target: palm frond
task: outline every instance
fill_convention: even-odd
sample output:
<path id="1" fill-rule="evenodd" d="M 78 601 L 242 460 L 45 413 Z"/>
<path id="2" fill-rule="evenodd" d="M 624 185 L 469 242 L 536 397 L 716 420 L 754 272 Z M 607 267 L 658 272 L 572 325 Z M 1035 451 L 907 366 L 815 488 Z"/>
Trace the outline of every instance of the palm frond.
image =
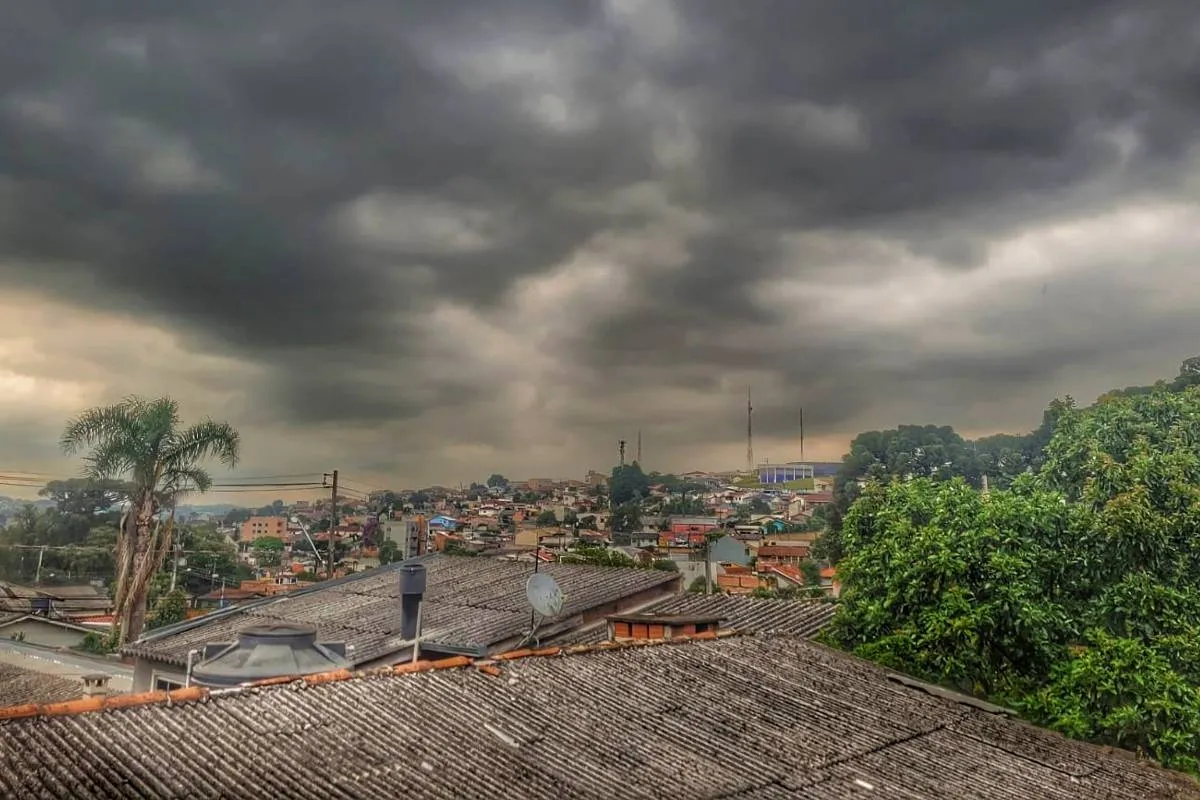
<path id="1" fill-rule="evenodd" d="M 137 430 L 138 419 L 137 406 L 140 402 L 138 398 L 132 397 L 113 405 L 92 408 L 83 412 L 77 417 L 69 421 L 60 439 L 60 446 L 66 455 L 75 455 L 81 450 L 107 439 L 131 437 Z"/>
<path id="2" fill-rule="evenodd" d="M 205 470 L 197 466 L 184 466 L 169 469 L 162 477 L 163 492 L 173 498 L 193 491 L 206 492 L 212 485 L 211 475 Z"/>
<path id="3" fill-rule="evenodd" d="M 229 424 L 208 419 L 193 425 L 179 433 L 174 439 L 169 448 L 162 453 L 163 461 L 172 469 L 186 469 L 214 456 L 224 465 L 231 468 L 237 465 L 240 453 L 240 433 Z"/>

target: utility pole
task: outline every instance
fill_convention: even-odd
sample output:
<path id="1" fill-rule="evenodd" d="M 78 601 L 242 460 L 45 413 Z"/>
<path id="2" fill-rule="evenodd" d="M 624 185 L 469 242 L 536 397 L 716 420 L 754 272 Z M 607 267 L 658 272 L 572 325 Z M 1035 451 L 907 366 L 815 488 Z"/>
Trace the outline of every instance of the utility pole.
<path id="1" fill-rule="evenodd" d="M 326 475 L 331 478 L 331 512 L 329 534 L 327 577 L 333 579 L 335 556 L 335 530 L 338 524 L 338 487 L 339 473 L 337 469 Z"/>
<path id="2" fill-rule="evenodd" d="M 640 427 L 637 431 L 636 450 L 636 459 L 638 464 L 641 465 L 642 461 L 642 437 Z"/>
<path id="3" fill-rule="evenodd" d="M 42 570 L 44 554 L 46 550 L 46 546 L 42 546 L 39 550 L 35 579 L 35 585 L 40 585 L 40 579 Z"/>
<path id="4" fill-rule="evenodd" d="M 626 441 L 622 439 L 623 440 L 619 440 L 619 466 L 624 467 L 625 465 L 625 461 Z"/>

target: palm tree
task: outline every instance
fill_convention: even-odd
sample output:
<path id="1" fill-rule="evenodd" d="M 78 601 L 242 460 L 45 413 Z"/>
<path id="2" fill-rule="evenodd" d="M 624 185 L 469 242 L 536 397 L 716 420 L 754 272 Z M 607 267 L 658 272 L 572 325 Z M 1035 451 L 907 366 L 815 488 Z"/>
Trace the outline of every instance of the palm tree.
<path id="1" fill-rule="evenodd" d="M 85 475 L 96 480 L 124 479 L 132 488 L 121 520 L 115 555 L 116 575 L 114 638 L 119 646 L 140 636 L 144 623 L 150 582 L 170 548 L 174 525 L 174 510 L 177 498 L 190 491 L 205 492 L 212 484 L 211 476 L 200 465 L 213 457 L 229 468 L 236 465 L 239 454 L 240 436 L 229 424 L 208 419 L 183 429 L 177 402 L 167 397 L 151 400 L 133 396 L 113 405 L 88 409 L 67 424 L 61 439 L 62 450 L 70 456 L 87 449 Z"/>

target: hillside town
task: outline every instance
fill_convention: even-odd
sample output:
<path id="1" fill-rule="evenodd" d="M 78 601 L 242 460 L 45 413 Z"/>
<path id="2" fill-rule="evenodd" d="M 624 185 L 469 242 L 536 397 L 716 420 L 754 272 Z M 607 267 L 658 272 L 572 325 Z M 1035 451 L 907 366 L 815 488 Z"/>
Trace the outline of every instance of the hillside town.
<path id="1" fill-rule="evenodd" d="M 816 566 L 809 553 L 823 526 L 821 508 L 832 502 L 832 465 L 821 465 L 824 474 L 818 477 L 814 465 L 790 464 L 789 471 L 802 477 L 779 481 L 775 465 L 766 465 L 756 474 L 723 474 L 645 475 L 636 464 L 615 468 L 610 476 L 590 471 L 584 480 L 530 479 L 510 482 L 501 476 L 470 489 L 434 487 L 411 493 L 381 492 L 354 503 L 340 497 L 337 526 L 329 533 L 329 501 L 299 502 L 270 515 L 255 515 L 235 524 L 224 524 L 218 529 L 237 543 L 243 560 L 263 573 L 255 578 L 286 580 L 288 575 L 328 574 L 331 536 L 334 556 L 332 574 L 336 577 L 429 552 L 467 553 L 523 561 L 586 563 L 589 559 L 682 571 L 688 586 L 732 594 L 790 593 L 819 586 L 824 593 L 837 595 L 833 568 Z M 264 590 L 249 580 L 234 590 L 239 598 Z M 284 575 L 270 573 L 283 567 Z"/>

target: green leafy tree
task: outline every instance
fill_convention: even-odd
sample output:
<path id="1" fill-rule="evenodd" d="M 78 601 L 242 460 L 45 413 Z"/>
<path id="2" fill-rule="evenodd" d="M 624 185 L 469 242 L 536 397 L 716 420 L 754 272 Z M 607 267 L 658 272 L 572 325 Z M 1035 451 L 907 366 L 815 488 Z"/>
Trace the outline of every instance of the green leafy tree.
<path id="1" fill-rule="evenodd" d="M 276 567 L 280 565 L 285 548 L 285 544 L 282 539 L 275 537 L 264 537 L 256 538 L 251 548 L 257 563 L 264 567 Z"/>
<path id="2" fill-rule="evenodd" d="M 985 498 L 961 480 L 941 482 L 927 478 L 869 486 L 848 514 L 842 529 L 847 551 L 837 570 L 842 584 L 839 612 L 827 635 L 832 641 L 865 657 L 970 693 L 989 694 L 1008 689 L 1008 680 L 1044 676 L 1064 649 L 1070 631 L 1062 609 L 1046 591 L 1056 570 L 1056 549 L 1066 537 L 1068 517 L 1060 496 L 1025 484 Z"/>
<path id="3" fill-rule="evenodd" d="M 641 507 L 639 501 L 632 500 L 617 506 L 612 515 L 612 530 L 620 532 L 635 532 L 641 528 Z"/>
<path id="4" fill-rule="evenodd" d="M 146 629 L 152 629 L 162 627 L 180 622 L 187 618 L 187 598 L 184 592 L 178 588 L 161 596 L 154 605 L 146 621 Z"/>
<path id="5" fill-rule="evenodd" d="M 1070 398 L 1051 404 L 1042 426 L 1049 434 L 1037 474 L 1018 477 L 1009 489 L 984 496 L 960 482 L 938 483 L 927 480 L 868 485 L 848 513 L 841 530 L 846 553 L 838 568 L 843 587 L 840 610 L 828 635 L 833 641 L 883 663 L 1007 702 L 1038 722 L 1077 737 L 1140 750 L 1171 766 L 1197 771 L 1200 740 L 1200 537 L 1200 388 L 1159 386 L 1147 392 L 1111 393 L 1087 409 L 1078 409 Z"/>
<path id="6" fill-rule="evenodd" d="M 614 467 L 612 471 L 609 487 L 609 495 L 613 506 L 619 506 L 634 500 L 644 499 L 649 493 L 650 481 L 636 461 L 629 465 Z"/>
<path id="7" fill-rule="evenodd" d="M 175 503 L 180 496 L 193 491 L 204 492 L 213 482 L 201 464 L 214 458 L 229 468 L 237 464 L 240 442 L 238 432 L 226 423 L 207 420 L 184 428 L 177 403 L 169 398 L 150 400 L 132 396 L 116 404 L 89 409 L 67 424 L 61 439 L 62 449 L 70 456 L 86 451 L 85 466 L 86 477 L 98 481 L 122 480 L 131 486 L 129 506 L 120 520 L 116 557 L 115 625 L 119 628 L 118 645 L 138 637 L 142 631 L 146 615 L 149 583 L 172 544 Z"/>
<path id="8" fill-rule="evenodd" d="M 558 520 L 554 510 L 547 509 L 540 512 L 537 516 L 535 522 L 539 526 L 553 526 L 558 524 Z"/>
<path id="9" fill-rule="evenodd" d="M 509 487 L 509 481 L 502 475 L 498 473 L 494 473 L 487 478 L 486 485 L 491 488 L 503 489 Z"/>
<path id="10" fill-rule="evenodd" d="M 58 511 L 65 515 L 78 515 L 89 518 L 108 510 L 118 503 L 128 498 L 130 493 L 130 486 L 123 482 L 107 480 L 97 480 L 89 478 L 71 478 L 73 479 L 51 481 L 38 492 L 39 496 L 53 500 Z"/>
<path id="11" fill-rule="evenodd" d="M 386 565 L 400 560 L 400 548 L 394 540 L 388 539 L 382 542 L 379 547 L 379 560 L 381 565 Z"/>

